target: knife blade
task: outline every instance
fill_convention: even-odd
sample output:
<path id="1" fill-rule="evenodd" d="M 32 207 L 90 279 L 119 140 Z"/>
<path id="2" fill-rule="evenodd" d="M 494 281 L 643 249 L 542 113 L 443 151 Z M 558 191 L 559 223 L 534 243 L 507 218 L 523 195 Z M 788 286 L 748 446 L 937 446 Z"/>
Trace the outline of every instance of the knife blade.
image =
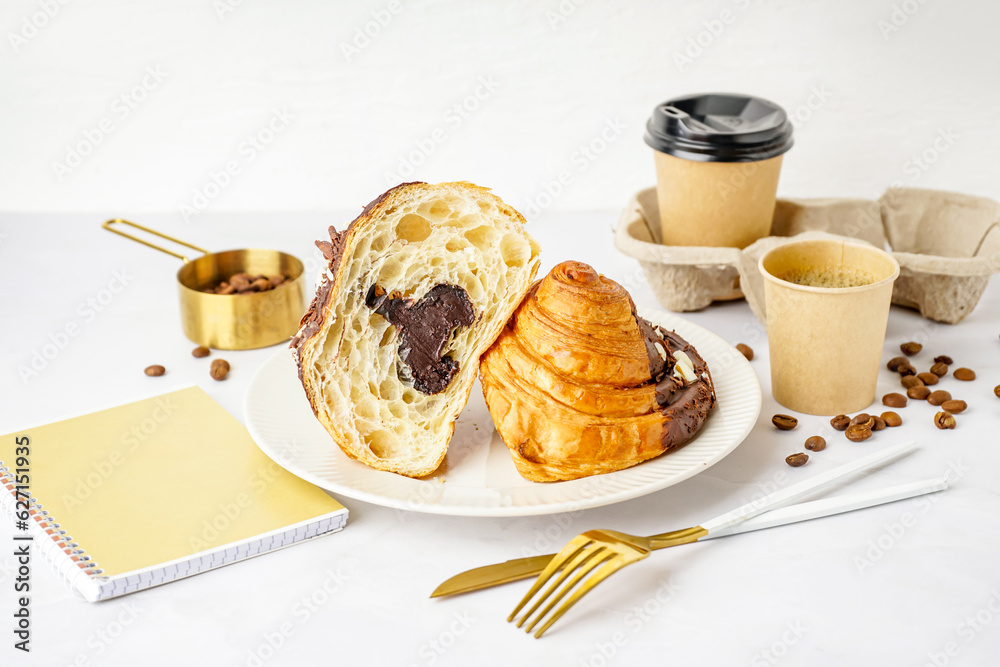
<path id="1" fill-rule="evenodd" d="M 946 477 L 906 483 L 873 491 L 811 501 L 774 509 L 745 521 L 741 524 L 706 538 L 720 537 L 763 529 L 810 519 L 824 517 L 896 501 L 942 490 L 949 486 Z M 546 554 L 537 556 L 513 559 L 500 563 L 478 567 L 458 574 L 446 580 L 436 588 L 430 597 L 437 598 L 475 591 L 532 577 L 540 573 L 556 554 Z"/>

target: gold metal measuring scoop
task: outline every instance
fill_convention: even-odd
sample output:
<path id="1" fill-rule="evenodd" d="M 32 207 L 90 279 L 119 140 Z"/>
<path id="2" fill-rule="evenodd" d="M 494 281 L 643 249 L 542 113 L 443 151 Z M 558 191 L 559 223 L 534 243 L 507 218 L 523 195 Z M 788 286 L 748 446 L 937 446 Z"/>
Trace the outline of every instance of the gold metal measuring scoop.
<path id="1" fill-rule="evenodd" d="M 212 253 L 202 248 L 121 218 L 103 222 L 104 229 L 182 260 L 184 264 L 177 272 L 182 327 L 185 335 L 193 342 L 215 349 L 239 350 L 260 348 L 286 341 L 297 331 L 300 319 L 305 310 L 304 265 L 297 257 L 279 251 L 262 249 L 240 249 Z M 245 272 L 254 275 L 283 275 L 287 280 L 277 287 L 266 291 L 224 295 L 206 292 L 236 274 Z M 185 256 L 117 229 L 113 225 L 126 225 L 203 254 L 190 260 Z"/>

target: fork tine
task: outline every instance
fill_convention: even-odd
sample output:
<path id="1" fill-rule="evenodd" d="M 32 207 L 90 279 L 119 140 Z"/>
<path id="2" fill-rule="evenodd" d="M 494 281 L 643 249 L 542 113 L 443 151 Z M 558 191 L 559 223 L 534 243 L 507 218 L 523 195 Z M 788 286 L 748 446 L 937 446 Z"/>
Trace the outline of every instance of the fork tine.
<path id="1" fill-rule="evenodd" d="M 517 624 L 520 628 L 563 582 L 575 571 L 580 572 L 557 597 L 556 602 L 565 595 L 565 591 L 574 586 L 584 574 L 590 571 L 594 567 L 584 568 L 584 566 L 599 554 L 607 550 L 603 544 L 591 549 L 592 544 L 587 544 L 583 549 L 579 550 L 575 557 L 563 568 L 562 572 L 552 583 L 544 593 L 537 599 L 532 607 L 525 613 Z M 529 627 L 526 631 L 531 631 Z"/>
<path id="2" fill-rule="evenodd" d="M 579 535 L 569 542 L 548 564 L 536 580 L 529 591 L 521 600 L 506 620 L 511 623 L 518 613 L 542 587 L 563 564 L 574 558 L 592 542 L 589 538 Z"/>
<path id="3" fill-rule="evenodd" d="M 596 568 L 615 558 L 618 554 L 602 546 L 601 548 L 593 551 L 593 555 L 602 554 L 600 558 L 595 558 L 579 568 L 577 572 L 573 577 L 559 592 L 544 609 L 525 630 L 530 633 L 533 628 L 572 590 L 580 581 Z"/>
<path id="4" fill-rule="evenodd" d="M 535 638 L 539 638 L 578 601 L 606 578 L 632 562 L 626 559 L 609 559 L 600 570 L 581 585 L 573 594 L 547 622 L 534 634 Z"/>

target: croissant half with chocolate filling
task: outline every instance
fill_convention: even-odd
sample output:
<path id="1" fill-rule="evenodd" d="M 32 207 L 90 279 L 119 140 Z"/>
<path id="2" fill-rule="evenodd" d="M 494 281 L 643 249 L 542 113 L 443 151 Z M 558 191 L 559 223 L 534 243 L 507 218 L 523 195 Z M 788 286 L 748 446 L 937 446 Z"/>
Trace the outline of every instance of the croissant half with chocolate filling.
<path id="1" fill-rule="evenodd" d="M 694 348 L 678 335 L 651 324 L 636 314 L 633 302 L 624 288 L 580 262 L 563 262 L 533 286 L 492 347 L 480 359 L 480 377 L 486 402 L 497 429 L 510 451 L 518 472 L 529 480 L 543 482 L 568 480 L 627 468 L 677 447 L 692 438 L 705 421 L 716 399 L 708 366 Z"/>
<path id="2" fill-rule="evenodd" d="M 432 473 L 443 460 L 457 418 L 466 403 L 477 374 L 479 357 L 491 345 L 532 283 L 539 264 L 537 243 L 523 230 L 524 217 L 486 189 L 467 183 L 409 183 L 393 188 L 371 203 L 342 233 L 330 227 L 330 241 L 317 241 L 330 265 L 292 343 L 303 387 L 317 418 L 347 455 L 377 469 L 418 477 Z"/>

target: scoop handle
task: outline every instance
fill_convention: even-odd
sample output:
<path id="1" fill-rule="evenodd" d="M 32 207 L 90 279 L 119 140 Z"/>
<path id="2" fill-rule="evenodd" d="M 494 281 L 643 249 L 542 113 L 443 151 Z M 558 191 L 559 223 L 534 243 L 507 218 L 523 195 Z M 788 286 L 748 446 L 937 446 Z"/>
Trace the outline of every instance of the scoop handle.
<path id="1" fill-rule="evenodd" d="M 106 230 L 146 246 L 180 259 L 185 263 L 190 262 L 186 256 L 119 230 L 112 227 L 115 225 L 127 225 L 152 235 L 208 255 L 209 251 L 198 246 L 186 242 L 154 230 L 150 228 L 122 219 L 112 219 L 104 222 L 101 226 Z"/>

